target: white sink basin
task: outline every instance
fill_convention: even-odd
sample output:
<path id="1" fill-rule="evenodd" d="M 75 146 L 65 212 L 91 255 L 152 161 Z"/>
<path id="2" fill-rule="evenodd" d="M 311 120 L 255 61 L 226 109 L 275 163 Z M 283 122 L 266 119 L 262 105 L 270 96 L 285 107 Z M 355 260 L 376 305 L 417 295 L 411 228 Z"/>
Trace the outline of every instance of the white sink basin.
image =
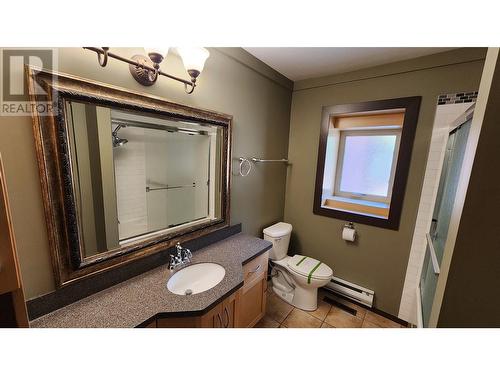
<path id="1" fill-rule="evenodd" d="M 225 269 L 218 264 L 212 263 L 198 263 L 179 270 L 168 280 L 167 285 L 168 290 L 177 295 L 189 295 L 203 292 L 219 284 L 225 274 Z"/>

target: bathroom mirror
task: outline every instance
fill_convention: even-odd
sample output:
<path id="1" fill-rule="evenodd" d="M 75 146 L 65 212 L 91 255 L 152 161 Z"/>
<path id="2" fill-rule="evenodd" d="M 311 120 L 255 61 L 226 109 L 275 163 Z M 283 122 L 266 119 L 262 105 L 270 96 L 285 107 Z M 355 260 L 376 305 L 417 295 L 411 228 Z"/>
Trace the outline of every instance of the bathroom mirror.
<path id="1" fill-rule="evenodd" d="M 58 284 L 62 285 L 170 247 L 177 241 L 186 241 L 229 225 L 230 128 L 231 116 L 179 105 L 156 98 L 68 76 L 27 69 L 31 91 L 36 83 L 48 93 L 53 106 L 50 113 L 39 114 L 33 118 L 48 228 Z"/>
<path id="2" fill-rule="evenodd" d="M 399 226 L 399 222 L 416 128 L 421 97 L 401 98 L 323 107 L 313 212 L 320 215 L 397 230 Z"/>

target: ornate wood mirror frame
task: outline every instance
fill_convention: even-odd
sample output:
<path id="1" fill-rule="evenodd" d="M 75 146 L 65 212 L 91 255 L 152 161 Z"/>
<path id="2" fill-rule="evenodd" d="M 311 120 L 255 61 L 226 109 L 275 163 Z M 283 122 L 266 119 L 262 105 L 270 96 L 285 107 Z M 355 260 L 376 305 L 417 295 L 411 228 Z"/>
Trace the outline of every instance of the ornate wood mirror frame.
<path id="1" fill-rule="evenodd" d="M 122 265 L 171 247 L 176 241 L 187 241 L 228 226 L 230 222 L 231 130 L 232 116 L 169 102 L 161 98 L 73 76 L 38 69 L 26 66 L 26 73 L 30 98 L 34 109 L 41 105 L 50 110 L 46 113 L 33 112 L 33 125 L 47 229 L 56 284 L 60 287 L 73 282 Z M 118 248 L 82 259 L 81 252 L 81 229 L 77 212 L 74 178 L 68 140 L 68 125 L 65 118 L 64 100 L 76 100 L 112 108 L 137 111 L 152 115 L 184 121 L 196 121 L 221 127 L 222 131 L 221 170 L 221 217 L 208 223 L 197 224 L 172 233 L 156 234 L 146 239 L 129 244 L 125 244 Z M 40 96 L 40 87 L 46 92 Z"/>

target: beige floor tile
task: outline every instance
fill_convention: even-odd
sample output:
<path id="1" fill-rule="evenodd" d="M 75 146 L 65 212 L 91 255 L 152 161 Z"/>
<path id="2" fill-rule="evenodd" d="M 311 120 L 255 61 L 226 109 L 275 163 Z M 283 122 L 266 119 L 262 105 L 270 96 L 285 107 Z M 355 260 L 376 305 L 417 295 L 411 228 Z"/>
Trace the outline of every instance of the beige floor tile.
<path id="1" fill-rule="evenodd" d="M 270 294 L 274 294 L 274 292 L 272 288 L 272 282 L 270 279 L 267 283 L 267 293 Z"/>
<path id="2" fill-rule="evenodd" d="M 401 325 L 389 319 L 375 313 L 371 311 L 367 311 L 366 313 L 365 320 L 375 324 L 383 328 L 401 328 Z"/>
<path id="3" fill-rule="evenodd" d="M 336 328 L 332 326 L 327 323 L 323 322 L 320 328 Z"/>
<path id="4" fill-rule="evenodd" d="M 325 322 L 330 325 L 337 328 L 360 328 L 362 324 L 363 320 L 356 317 L 334 306 L 333 306 L 328 314 L 325 319 Z"/>
<path id="5" fill-rule="evenodd" d="M 270 318 L 278 322 L 278 323 L 282 323 L 288 315 L 293 309 L 294 307 L 285 302 L 277 296 L 273 294 L 269 294 L 267 298 L 266 307 L 266 314 Z"/>
<path id="6" fill-rule="evenodd" d="M 362 327 L 363 328 L 381 328 L 380 326 L 365 319 L 363 322 Z"/>
<path id="7" fill-rule="evenodd" d="M 356 310 L 356 317 L 360 319 L 364 319 L 367 310 L 364 308 L 348 300 L 338 296 L 330 294 L 327 294 L 328 297 L 346 306 L 355 310 Z"/>
<path id="8" fill-rule="evenodd" d="M 287 317 L 282 324 L 289 328 L 318 328 L 322 325 L 322 321 L 312 316 L 306 312 L 302 310 L 295 308 Z"/>
<path id="9" fill-rule="evenodd" d="M 269 317 L 269 316 L 266 315 L 253 327 L 258 328 L 278 328 L 280 324 L 276 321 Z"/>
<path id="10" fill-rule="evenodd" d="M 307 313 L 318 319 L 322 320 L 323 321 L 330 310 L 331 306 L 332 305 L 319 299 L 318 304 L 318 308 L 314 311 L 307 311 Z"/>

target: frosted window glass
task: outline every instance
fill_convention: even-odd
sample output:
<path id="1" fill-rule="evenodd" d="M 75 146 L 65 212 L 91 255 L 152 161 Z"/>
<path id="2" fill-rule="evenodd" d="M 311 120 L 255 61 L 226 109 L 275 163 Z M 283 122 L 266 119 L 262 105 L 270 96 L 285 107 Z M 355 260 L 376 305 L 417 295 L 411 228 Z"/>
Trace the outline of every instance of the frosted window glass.
<path id="1" fill-rule="evenodd" d="M 343 192 L 348 192 L 357 194 L 372 195 L 387 197 L 391 175 L 394 150 L 397 138 L 396 135 L 378 135 L 376 136 L 346 136 L 345 140 L 344 155 L 342 167 L 342 175 L 340 181 L 340 190 Z"/>

